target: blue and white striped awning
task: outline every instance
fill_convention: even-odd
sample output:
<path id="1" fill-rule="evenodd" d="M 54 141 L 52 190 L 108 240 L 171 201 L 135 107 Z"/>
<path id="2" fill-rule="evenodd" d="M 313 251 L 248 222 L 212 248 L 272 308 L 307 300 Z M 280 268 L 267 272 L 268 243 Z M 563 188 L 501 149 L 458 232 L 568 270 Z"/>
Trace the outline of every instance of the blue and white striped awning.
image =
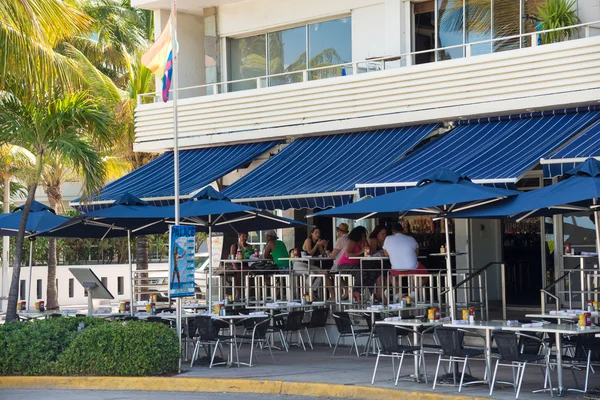
<path id="1" fill-rule="evenodd" d="M 545 178 L 551 178 L 562 175 L 566 172 L 574 168 L 582 162 L 591 157 L 595 157 L 600 159 L 600 121 L 598 121 L 591 126 L 557 152 L 549 157 L 541 160 L 543 167 Z"/>
<path id="2" fill-rule="evenodd" d="M 457 127 L 414 152 L 389 169 L 373 179 L 362 181 L 357 186 L 361 196 L 382 194 L 415 185 L 421 178 L 440 168 L 448 168 L 461 175 L 470 177 L 474 182 L 490 185 L 509 187 L 513 185 L 542 159 L 576 134 L 600 119 L 598 108 L 590 107 L 560 110 L 478 119 L 456 122 Z"/>
<path id="3" fill-rule="evenodd" d="M 324 208 L 342 205 L 351 201 L 356 192 L 355 184 L 372 176 L 397 161 L 413 148 L 436 128 L 436 124 L 376 130 L 297 139 L 275 156 L 226 189 L 223 193 L 232 200 L 263 209 L 307 209 Z"/>
<path id="4" fill-rule="evenodd" d="M 250 162 L 256 157 L 277 145 L 279 141 L 266 142 L 237 145 L 212 147 L 199 149 L 183 150 L 179 152 L 179 175 L 180 197 L 184 199 L 194 194 L 195 192 L 228 173 Z M 126 192 L 156 205 L 163 205 L 172 204 L 174 197 L 174 157 L 173 152 L 168 152 L 140 168 L 105 186 L 96 197 L 84 205 L 79 205 L 80 198 L 75 200 L 70 205 L 87 211 L 102 208 L 116 200 Z"/>

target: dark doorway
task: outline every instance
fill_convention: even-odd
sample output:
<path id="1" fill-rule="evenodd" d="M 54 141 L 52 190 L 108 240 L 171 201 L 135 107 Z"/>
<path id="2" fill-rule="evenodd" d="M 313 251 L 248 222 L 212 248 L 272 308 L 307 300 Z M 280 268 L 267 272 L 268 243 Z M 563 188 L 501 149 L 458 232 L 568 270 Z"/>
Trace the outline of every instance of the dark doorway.
<path id="1" fill-rule="evenodd" d="M 531 218 L 518 222 L 511 220 L 506 220 L 502 222 L 504 260 L 506 269 L 506 289 L 507 303 L 511 305 L 540 305 L 540 290 L 542 286 L 542 268 L 540 222 L 539 218 Z"/>
<path id="2" fill-rule="evenodd" d="M 413 51 L 417 52 L 421 51 L 432 50 L 435 48 L 435 11 L 434 13 L 435 2 L 431 0 L 426 2 L 414 3 L 413 6 L 414 17 L 413 46 Z M 435 53 L 433 52 L 424 53 L 415 55 L 415 64 L 422 64 L 432 62 L 435 60 Z"/>

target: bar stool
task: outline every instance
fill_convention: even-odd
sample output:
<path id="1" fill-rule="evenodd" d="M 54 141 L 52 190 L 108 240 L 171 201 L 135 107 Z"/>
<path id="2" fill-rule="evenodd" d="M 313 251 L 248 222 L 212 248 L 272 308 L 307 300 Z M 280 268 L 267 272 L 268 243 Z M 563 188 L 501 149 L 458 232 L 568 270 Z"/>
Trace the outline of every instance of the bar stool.
<path id="1" fill-rule="evenodd" d="M 342 300 L 342 290 L 343 280 L 347 280 L 348 284 L 347 290 L 350 292 L 354 284 L 354 279 L 352 275 L 348 274 L 336 273 L 334 277 L 334 287 L 336 298 L 336 305 L 348 304 L 352 304 L 352 296 L 348 293 L 348 300 Z"/>
<path id="2" fill-rule="evenodd" d="M 246 302 L 250 302 L 251 294 L 253 291 L 255 300 L 258 303 L 266 302 L 267 298 L 267 288 L 265 284 L 265 275 L 259 274 L 252 274 L 254 275 L 247 274 L 245 280 L 246 285 L 245 290 L 245 294 Z"/>
<path id="3" fill-rule="evenodd" d="M 303 295 L 307 292 L 308 288 L 307 283 L 307 275 L 293 273 L 291 282 L 292 286 L 291 290 L 292 292 L 292 296 L 291 301 L 297 300 L 301 300 Z"/>
<path id="4" fill-rule="evenodd" d="M 321 297 L 322 301 L 326 301 L 328 297 L 328 293 L 325 280 L 325 275 L 321 273 L 322 274 L 309 274 L 307 278 L 308 280 L 308 293 L 312 296 L 314 292 L 320 292 Z M 322 281 L 321 286 L 314 283 L 319 279 Z"/>
<path id="5" fill-rule="evenodd" d="M 271 276 L 272 297 L 274 302 L 277 302 L 278 300 L 285 301 L 292 301 L 292 290 L 290 278 L 290 274 L 275 274 Z M 285 296 L 282 294 L 285 293 Z"/>

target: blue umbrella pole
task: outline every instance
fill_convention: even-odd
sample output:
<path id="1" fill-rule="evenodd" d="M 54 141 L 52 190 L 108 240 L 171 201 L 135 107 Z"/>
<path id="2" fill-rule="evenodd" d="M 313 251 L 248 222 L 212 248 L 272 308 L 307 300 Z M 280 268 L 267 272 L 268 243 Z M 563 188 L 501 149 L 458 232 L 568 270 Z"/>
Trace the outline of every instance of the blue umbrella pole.
<path id="1" fill-rule="evenodd" d="M 455 306 L 454 291 L 452 279 L 451 257 L 450 253 L 451 253 L 448 218 L 444 218 L 445 226 L 446 250 L 446 259 L 447 277 L 448 281 L 447 283 L 449 291 L 448 292 L 448 299 L 450 310 L 450 315 L 452 320 L 456 320 L 455 310 Z"/>

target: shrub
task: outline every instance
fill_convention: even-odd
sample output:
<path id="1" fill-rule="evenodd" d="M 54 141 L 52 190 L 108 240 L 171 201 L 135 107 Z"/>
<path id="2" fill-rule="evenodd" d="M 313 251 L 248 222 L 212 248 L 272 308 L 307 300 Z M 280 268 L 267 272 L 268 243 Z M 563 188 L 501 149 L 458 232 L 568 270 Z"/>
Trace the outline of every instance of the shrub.
<path id="1" fill-rule="evenodd" d="M 106 375 L 138 376 L 157 375 L 177 371 L 178 365 L 178 339 L 176 333 L 166 325 L 134 321 L 109 323 L 103 320 L 85 317 L 75 318 L 55 318 L 29 322 L 13 322 L 0 326 L 0 375 L 20 374 L 25 375 Z M 85 329 L 78 333 L 79 322 L 84 322 Z"/>
<path id="2" fill-rule="evenodd" d="M 178 371 L 178 339 L 176 333 L 166 325 L 134 321 L 129 321 L 124 324 L 119 321 L 85 330 L 74 339 L 70 347 L 58 357 L 54 373 L 59 374 L 74 375 L 139 376 L 158 375 Z"/>
<path id="3" fill-rule="evenodd" d="M 0 330 L 0 374 L 5 375 L 13 374 L 32 375 L 39 375 L 48 374 L 57 358 L 71 343 L 76 335 L 81 321 L 88 328 L 105 324 L 106 321 L 87 317 L 79 317 L 75 318 L 53 318 L 28 322 L 13 322 L 3 325 Z"/>

